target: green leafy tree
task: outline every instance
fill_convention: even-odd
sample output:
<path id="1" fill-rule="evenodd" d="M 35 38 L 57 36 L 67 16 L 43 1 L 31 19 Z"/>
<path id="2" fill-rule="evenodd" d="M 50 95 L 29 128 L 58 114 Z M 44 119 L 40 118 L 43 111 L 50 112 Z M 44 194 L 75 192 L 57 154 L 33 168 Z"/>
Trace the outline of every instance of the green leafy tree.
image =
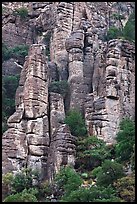
<path id="1" fill-rule="evenodd" d="M 135 202 L 135 175 L 129 175 L 131 176 L 127 176 L 119 179 L 115 182 L 114 181 L 114 185 L 116 189 L 117 193 L 121 199 L 122 198 L 125 202 Z"/>
<path id="2" fill-rule="evenodd" d="M 82 184 L 82 180 L 79 174 L 72 168 L 68 166 L 66 167 L 61 168 L 60 172 L 56 175 L 55 180 L 56 183 L 58 187 L 59 191 L 61 191 L 61 196 L 66 196 L 70 194 L 70 192 L 74 191 L 75 190 Z"/>
<path id="3" fill-rule="evenodd" d="M 124 176 L 123 167 L 123 166 L 115 161 L 105 160 L 101 166 L 101 168 L 99 168 L 99 166 L 97 171 L 96 168 L 92 171 L 92 173 L 95 177 L 96 176 L 97 181 L 96 184 L 100 186 L 108 186 L 109 184 L 113 184 L 113 182 L 120 178 Z"/>
<path id="4" fill-rule="evenodd" d="M 5 198 L 3 202 L 38 202 L 37 197 L 36 199 L 36 194 L 39 192 L 35 189 L 24 189 L 22 192 L 10 195 Z"/>
<path id="5" fill-rule="evenodd" d="M 120 30 L 114 26 L 112 27 L 110 27 L 107 33 L 106 40 L 108 41 L 112 39 L 116 39 L 120 37 L 122 34 L 121 30 Z"/>
<path id="6" fill-rule="evenodd" d="M 123 34 L 124 38 L 130 41 L 135 42 L 135 10 L 130 16 L 123 30 Z"/>
<path id="7" fill-rule="evenodd" d="M 50 83 L 49 86 L 49 92 L 52 92 L 61 94 L 63 97 L 64 99 L 67 94 L 69 89 L 69 85 L 67 81 L 63 80 L 61 81 L 55 81 Z"/>
<path id="8" fill-rule="evenodd" d="M 29 46 L 27 45 L 18 45 L 12 48 L 11 49 L 11 56 L 15 58 L 19 57 L 23 57 L 26 58 L 24 57 L 28 55 Z"/>
<path id="9" fill-rule="evenodd" d="M 11 58 L 11 50 L 7 47 L 5 43 L 2 43 L 2 62 L 7 60 Z"/>
<path id="10" fill-rule="evenodd" d="M 38 179 L 38 172 L 29 168 L 25 169 L 27 168 L 23 169 L 22 168 L 21 172 L 16 173 L 11 183 L 12 192 L 14 193 L 23 191 L 25 189 L 29 189 L 33 187 L 33 179 L 39 180 Z"/>
<path id="11" fill-rule="evenodd" d="M 80 112 L 74 109 L 75 110 L 70 110 L 67 114 L 67 115 L 64 121 L 70 128 L 71 134 L 75 136 L 85 136 L 87 132 L 86 128 L 85 123 Z"/>
<path id="12" fill-rule="evenodd" d="M 9 117 L 9 116 L 13 114 L 15 110 L 15 93 L 19 83 L 19 75 L 15 75 L 17 76 L 3 76 L 2 79 L 2 132 L 6 131 L 7 129 L 7 120 Z"/>
<path id="13" fill-rule="evenodd" d="M 61 200 L 63 201 L 68 202 L 117 202 L 122 200 L 116 196 L 116 192 L 115 191 L 112 187 L 108 186 L 106 188 L 104 187 L 97 186 L 93 186 L 89 188 L 85 188 L 81 187 L 80 188 L 76 190 L 71 192 L 69 195 L 64 197 L 65 198 Z"/>
<path id="14" fill-rule="evenodd" d="M 121 162 L 126 162 L 130 160 L 131 156 L 133 153 L 133 146 L 135 142 L 135 125 L 133 121 L 127 118 L 126 118 L 122 120 L 120 124 L 120 129 L 118 133 L 117 134 L 117 138 L 116 136 L 117 143 L 115 147 L 116 155 L 117 160 Z"/>
<path id="15" fill-rule="evenodd" d="M 81 169 L 82 171 L 85 170 L 91 170 L 95 167 L 101 165 L 102 162 L 106 159 L 110 158 L 111 156 L 110 150 L 108 146 L 106 146 L 106 144 L 103 140 L 99 139 L 95 136 L 89 136 L 83 139 L 82 137 L 77 143 L 77 152 L 76 167 Z"/>

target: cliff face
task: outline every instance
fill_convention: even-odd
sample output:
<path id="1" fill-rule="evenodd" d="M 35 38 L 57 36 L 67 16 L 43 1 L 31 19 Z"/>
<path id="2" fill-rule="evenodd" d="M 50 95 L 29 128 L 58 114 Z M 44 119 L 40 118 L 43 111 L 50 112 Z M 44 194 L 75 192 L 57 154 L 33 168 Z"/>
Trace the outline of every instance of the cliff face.
<path id="1" fill-rule="evenodd" d="M 126 116 L 134 118 L 135 94 L 135 49 L 134 44 L 122 39 L 114 39 L 107 42 L 103 39 L 110 26 L 114 25 L 120 28 L 125 25 L 134 8 L 133 2 L 53 2 L 31 2 L 27 3 L 17 2 L 11 3 L 2 3 L 5 10 L 3 17 L 2 37 L 7 46 L 12 47 L 15 45 L 26 44 L 30 45 L 28 56 L 25 59 L 20 75 L 19 87 L 16 92 L 16 111 L 8 120 L 8 125 L 9 129 L 3 134 L 3 173 L 11 171 L 16 171 L 24 167 L 30 167 L 39 169 L 42 176 L 52 179 L 55 173 L 59 170 L 61 165 L 69 164 L 74 166 L 75 162 L 75 149 L 76 137 L 72 136 L 69 129 L 64 122 L 65 115 L 67 110 L 75 108 L 80 110 L 84 117 L 89 135 L 95 135 L 103 140 L 108 144 L 114 144 L 120 120 Z M 58 81 L 67 80 L 70 88 L 65 99 L 61 94 L 50 92 L 48 88 L 51 82 Z M 20 16 L 13 15 L 14 10 L 23 6 L 27 8 L 29 12 L 26 20 L 22 20 Z M 124 20 L 120 21 L 112 18 L 111 14 L 119 13 L 125 16 Z M 5 61 L 13 66 L 14 74 L 20 72 L 15 67 L 14 59 Z M 3 65 L 3 74 L 7 68 Z M 50 54 L 50 57 L 45 56 Z"/>

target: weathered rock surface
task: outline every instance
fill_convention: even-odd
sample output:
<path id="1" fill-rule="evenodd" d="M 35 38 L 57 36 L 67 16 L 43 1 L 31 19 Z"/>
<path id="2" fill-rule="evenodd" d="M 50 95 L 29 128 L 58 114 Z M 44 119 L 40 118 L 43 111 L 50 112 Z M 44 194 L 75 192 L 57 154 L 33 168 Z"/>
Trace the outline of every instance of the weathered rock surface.
<path id="1" fill-rule="evenodd" d="M 75 150 L 76 137 L 72 136 L 69 129 L 66 124 L 62 124 L 64 125 L 60 125 L 53 134 L 51 140 L 50 146 L 47 163 L 47 170 L 45 175 L 48 179 L 52 180 L 54 175 L 59 171 L 61 166 L 65 166 L 68 165 L 73 167 L 75 163 L 76 149 Z"/>
<path id="2" fill-rule="evenodd" d="M 134 9 L 134 2 L 25 2 L 2 2 L 6 10 L 3 15 L 3 41 L 9 47 L 14 47 L 15 45 L 26 44 L 30 45 L 29 53 L 25 60 L 20 76 L 19 86 L 16 92 L 16 96 L 15 100 L 16 106 L 16 111 L 8 120 L 9 129 L 3 134 L 3 173 L 10 171 L 16 171 L 23 167 L 30 167 L 39 169 L 42 173 L 41 175 L 46 177 L 51 181 L 56 171 L 57 173 L 62 165 L 74 165 L 75 161 L 75 146 L 76 138 L 72 136 L 69 129 L 64 123 L 65 113 L 70 109 L 76 108 L 80 110 L 83 114 L 89 135 L 95 135 L 99 138 L 103 139 L 107 144 L 114 144 L 120 120 L 126 116 L 134 118 L 135 112 L 135 49 L 134 44 L 122 39 L 115 39 L 108 42 L 105 41 L 107 31 L 112 25 L 122 29 Z M 68 81 L 70 87 L 67 100 L 67 108 L 63 97 L 58 93 L 48 92 L 49 82 L 64 80 Z M 17 69 L 14 64 L 14 58 L 3 62 L 3 73 L 13 74 Z M 28 9 L 28 16 L 23 22 L 19 16 L 14 16 L 13 11 L 17 8 L 24 6 Z M 118 20 L 113 16 L 118 15 L 124 15 L 124 19 Z M 7 67 L 10 64 L 12 68 L 11 73 Z"/>

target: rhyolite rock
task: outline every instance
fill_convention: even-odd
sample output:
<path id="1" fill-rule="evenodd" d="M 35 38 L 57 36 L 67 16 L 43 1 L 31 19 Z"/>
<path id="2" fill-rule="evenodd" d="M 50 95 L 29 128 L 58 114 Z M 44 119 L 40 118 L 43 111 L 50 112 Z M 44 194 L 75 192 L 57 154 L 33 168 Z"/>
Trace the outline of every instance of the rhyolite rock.
<path id="1" fill-rule="evenodd" d="M 3 134 L 2 143 L 2 161 L 3 173 L 19 171 L 22 167 L 30 167 L 34 169 L 38 169 L 41 173 L 41 178 L 46 178 L 51 181 L 56 173 L 59 171 L 61 166 L 71 165 L 75 166 L 76 144 L 76 138 L 71 133 L 68 126 L 64 122 L 67 111 L 74 108 L 80 110 L 84 118 L 89 136 L 94 135 L 103 140 L 109 145 L 114 144 L 120 121 L 125 117 L 129 117 L 134 119 L 135 113 L 135 48 L 134 44 L 126 40 L 120 39 L 114 39 L 107 42 L 105 40 L 108 29 L 112 26 L 122 29 L 126 23 L 135 6 L 133 2 L 3 2 L 3 7 L 5 10 L 2 17 L 2 37 L 4 42 L 8 47 L 12 48 L 16 45 L 29 45 L 30 48 L 22 69 L 19 69 L 18 59 L 11 59 L 3 62 L 3 74 L 13 74 L 21 71 L 19 85 L 16 92 L 15 101 L 16 111 L 8 120 L 8 130 Z M 54 81 L 58 82 L 62 80 L 68 81 L 69 89 L 65 98 L 59 93 L 48 92 L 49 85 Z M 28 15 L 24 21 L 18 16 L 14 15 L 15 8 L 27 7 Z M 115 19 L 115 14 L 124 16 L 122 20 Z M 10 71 L 7 66 L 12 66 Z"/>

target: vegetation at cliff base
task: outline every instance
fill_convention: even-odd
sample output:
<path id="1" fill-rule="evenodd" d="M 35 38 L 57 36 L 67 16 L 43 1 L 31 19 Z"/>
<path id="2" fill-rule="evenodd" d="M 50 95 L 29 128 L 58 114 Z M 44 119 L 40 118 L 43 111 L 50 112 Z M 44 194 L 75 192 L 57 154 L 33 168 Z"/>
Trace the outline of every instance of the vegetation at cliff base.
<path id="1" fill-rule="evenodd" d="M 70 166 L 62 166 L 60 170 L 55 175 L 54 179 L 49 184 L 48 180 L 42 181 L 39 178 L 39 173 L 34 171 L 30 169 L 24 169 L 20 172 L 15 174 L 9 173 L 3 176 L 3 187 L 7 188 L 6 194 L 3 202 L 31 202 L 29 201 L 36 202 L 135 202 L 135 185 L 134 160 L 135 159 L 134 154 L 134 131 L 135 127 L 134 122 L 130 119 L 126 118 L 121 121 L 118 134 L 117 132 L 117 143 L 111 147 L 106 146 L 106 145 L 102 140 L 98 139 L 94 136 L 87 136 L 83 137 L 83 135 L 79 136 L 80 142 L 77 143 L 77 149 L 76 164 L 78 159 L 81 163 L 81 167 L 80 165 L 79 168 Z M 129 156 L 124 156 L 124 160 L 118 160 L 119 156 L 117 153 L 117 145 L 122 143 L 121 141 L 125 143 L 129 142 L 129 147 L 128 152 Z M 128 165 L 134 170 L 127 173 L 126 167 Z M 93 161 L 93 165 L 88 165 L 88 160 Z M 84 164 L 84 158 L 86 162 Z M 122 152 L 119 154 L 122 155 Z"/>

